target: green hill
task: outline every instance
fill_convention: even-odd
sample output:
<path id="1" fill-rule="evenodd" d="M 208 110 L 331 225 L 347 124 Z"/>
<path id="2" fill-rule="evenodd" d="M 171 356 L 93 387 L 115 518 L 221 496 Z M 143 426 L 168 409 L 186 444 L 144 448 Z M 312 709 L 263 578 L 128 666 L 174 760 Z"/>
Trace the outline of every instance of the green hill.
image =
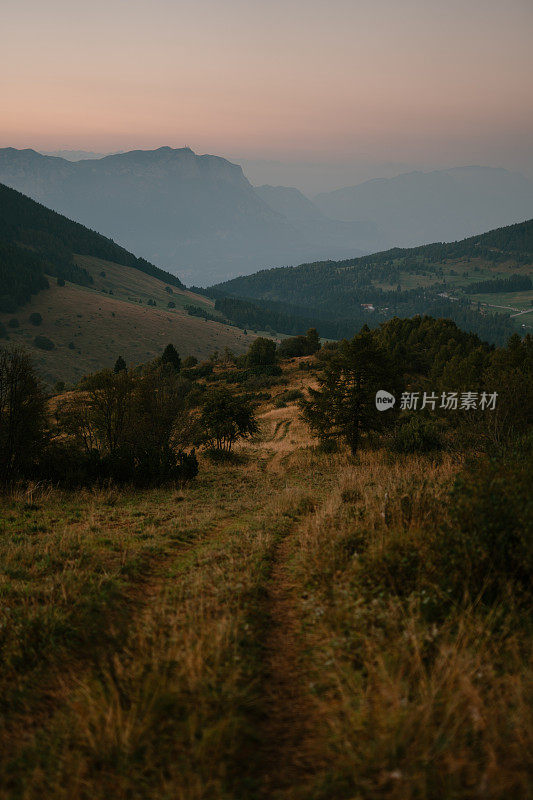
<path id="1" fill-rule="evenodd" d="M 292 333 L 295 318 L 314 318 L 326 336 L 347 335 L 364 322 L 372 325 L 395 316 L 405 317 L 421 314 L 451 318 L 464 328 L 492 342 L 503 342 L 513 331 L 533 325 L 533 291 L 528 280 L 533 273 L 533 219 L 456 242 L 431 244 L 409 249 L 396 248 L 376 254 L 340 261 L 325 261 L 267 270 L 216 285 L 208 291 L 226 315 L 243 323 L 243 304 L 235 303 L 234 317 L 229 311 L 228 297 L 255 301 L 264 326 L 283 310 L 285 327 L 278 326 L 278 331 Z"/>
<path id="2" fill-rule="evenodd" d="M 0 184 L 0 311 L 9 313 L 28 302 L 31 296 L 49 287 L 48 275 L 84 286 L 90 286 L 94 279 L 87 270 L 75 262 L 75 255 L 94 257 L 125 266 L 131 267 L 179 288 L 184 287 L 179 279 L 141 258 L 135 256 L 109 239 L 51 210 L 9 187 Z"/>

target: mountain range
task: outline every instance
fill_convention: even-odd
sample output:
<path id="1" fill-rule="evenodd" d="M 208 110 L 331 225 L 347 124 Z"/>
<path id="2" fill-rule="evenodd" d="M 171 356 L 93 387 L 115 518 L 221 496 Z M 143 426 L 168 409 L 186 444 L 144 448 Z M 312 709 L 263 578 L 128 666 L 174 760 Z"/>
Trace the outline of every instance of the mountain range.
<path id="1" fill-rule="evenodd" d="M 340 257 L 365 251 L 358 244 L 361 228 L 357 223 L 334 224 L 329 232 L 327 219 L 317 232 L 309 222 L 289 219 L 266 203 L 245 177 L 240 167 L 220 157 L 208 155 L 197 156 L 190 148 L 175 149 L 165 147 L 152 151 L 136 151 L 74 162 L 28 150 L 0 149 L 0 181 L 20 191 L 45 205 L 111 237 L 128 249 L 182 277 L 188 283 L 205 284 L 274 264 L 297 263 L 310 258 L 331 255 Z"/>
<path id="2" fill-rule="evenodd" d="M 33 150 L 0 149 L 0 181 L 100 232 L 149 261 L 181 277 L 188 284 L 203 286 L 269 267 L 327 259 L 343 259 L 398 246 L 412 246 L 433 241 L 454 240 L 533 215 L 533 183 L 522 176 L 501 169 L 470 167 L 430 172 L 412 172 L 390 179 L 379 179 L 309 198 L 291 186 L 251 186 L 240 166 L 218 156 L 195 154 L 191 149 L 163 147 L 149 152 L 140 150 L 75 161 L 41 154 Z"/>
<path id="3" fill-rule="evenodd" d="M 469 166 L 445 170 L 426 172 L 414 171 L 388 179 L 374 179 L 354 186 L 316 195 L 312 201 L 325 215 L 339 220 L 364 222 L 375 225 L 379 230 L 383 240 L 392 246 L 411 247 L 436 241 L 454 241 L 533 217 L 533 182 L 519 174 L 500 168 Z"/>

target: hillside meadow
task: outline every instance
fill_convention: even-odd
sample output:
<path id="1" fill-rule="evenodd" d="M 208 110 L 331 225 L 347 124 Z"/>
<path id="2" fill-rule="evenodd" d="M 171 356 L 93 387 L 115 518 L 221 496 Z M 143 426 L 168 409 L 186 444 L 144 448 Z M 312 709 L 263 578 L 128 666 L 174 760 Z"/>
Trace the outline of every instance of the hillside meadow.
<path id="1" fill-rule="evenodd" d="M 508 530 L 521 530 L 511 514 L 526 514 L 523 469 L 502 461 L 489 481 L 481 448 L 463 445 L 452 430 L 442 448 L 428 452 L 395 452 L 386 438 L 367 438 L 355 456 L 318 440 L 301 417 L 300 399 L 317 384 L 318 357 L 308 356 L 281 361 L 281 374 L 267 380 L 256 394 L 257 433 L 222 459 L 200 449 L 196 478 L 147 488 L 109 483 L 73 491 L 34 480 L 13 486 L 1 497 L 0 536 L 1 647 L 0 692 L 0 800 L 138 800 L 357 800 L 525 799 L 531 797 L 532 729 L 531 624 L 527 589 L 496 556 L 487 572 L 478 569 L 485 550 L 469 547 L 477 530 L 468 520 L 479 519 L 481 527 L 505 512 Z M 210 380 L 232 383 L 236 369 L 218 363 Z M 516 484 L 517 501 L 507 488 Z"/>
<path id="2" fill-rule="evenodd" d="M 93 285 L 84 286 L 66 281 L 64 286 L 58 286 L 56 278 L 49 278 L 50 288 L 35 294 L 28 303 L 13 313 L 0 313 L 0 319 L 11 342 L 23 345 L 32 355 L 42 376 L 51 387 L 59 380 L 72 384 L 87 374 L 113 365 L 120 354 L 132 366 L 151 360 L 161 352 L 167 342 L 173 342 L 180 352 L 203 360 L 216 350 L 222 351 L 227 347 L 239 354 L 247 349 L 255 335 L 224 323 L 189 315 L 185 309 L 185 305 L 193 305 L 215 315 L 212 301 L 191 292 L 168 286 L 164 281 L 133 268 L 86 256 L 76 256 L 76 263 L 93 278 Z M 53 344 L 53 349 L 45 350 L 35 344 L 35 336 L 44 337 Z M 42 321 L 37 327 L 30 322 L 30 314 L 41 314 Z M 175 308 L 168 308 L 168 302 L 174 303 Z M 11 328 L 13 318 L 19 323 Z"/>

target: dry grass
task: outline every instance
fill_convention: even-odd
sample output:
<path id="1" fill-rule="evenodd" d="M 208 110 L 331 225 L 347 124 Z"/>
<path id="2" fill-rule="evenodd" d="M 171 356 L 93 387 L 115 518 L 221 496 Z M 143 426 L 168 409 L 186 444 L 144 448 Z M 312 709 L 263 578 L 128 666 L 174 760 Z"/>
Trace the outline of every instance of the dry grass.
<path id="1" fill-rule="evenodd" d="M 175 288 L 172 295 L 168 294 L 162 281 L 133 269 L 86 257 L 79 257 L 80 262 L 95 279 L 94 288 L 88 288 L 67 282 L 64 287 L 58 287 L 55 279 L 50 278 L 50 288 L 33 297 L 30 303 L 12 314 L 0 314 L 0 321 L 6 325 L 13 316 L 19 320 L 20 327 L 7 329 L 12 342 L 24 345 L 32 355 L 40 373 L 50 386 L 58 380 L 73 382 L 87 374 L 105 368 L 112 368 L 118 356 L 122 354 L 129 366 L 143 363 L 160 355 L 167 343 L 172 342 L 183 356 L 191 355 L 203 360 L 216 350 L 223 351 L 226 346 L 238 353 L 246 351 L 255 336 L 230 326 L 188 315 L 182 306 L 189 304 L 206 307 L 209 312 L 213 312 L 211 305 L 202 297 Z M 33 341 L 36 335 L 46 336 L 54 342 L 55 350 L 44 351 L 35 347 Z M 39 312 L 44 320 L 37 328 L 28 321 L 32 312 Z M 172 299 L 176 302 L 176 309 L 167 309 L 167 302 Z M 157 307 L 147 306 L 148 298 L 156 299 Z M 113 290 L 113 295 L 102 293 L 102 289 Z M 106 278 L 99 277 L 102 270 L 106 272 Z"/>
<path id="2" fill-rule="evenodd" d="M 184 490 L 65 493 L 34 487 L 3 500 L 0 517 L 1 646 L 4 660 L 0 674 L 0 800 L 312 800 L 525 800 L 531 796 L 531 676 L 527 627 L 508 597 L 488 608 L 446 594 L 441 582 L 443 563 L 436 558 L 451 485 L 461 463 L 445 455 L 437 461 L 418 456 L 394 458 L 382 451 L 364 451 L 356 462 L 316 451 L 294 403 L 283 408 L 263 407 L 262 439 L 241 449 L 235 464 L 201 463 L 199 477 Z M 291 388 L 298 388 L 306 377 L 291 367 Z"/>
<path id="3" fill-rule="evenodd" d="M 337 491 L 301 532 L 297 565 L 300 583 L 306 587 L 301 607 L 305 636 L 314 642 L 315 685 L 317 712 L 329 722 L 328 766 L 301 795 L 297 790 L 286 797 L 349 798 L 413 800 L 417 798 L 529 798 L 533 738 L 531 714 L 531 669 L 528 663 L 527 635 L 517 628 L 511 603 L 483 610 L 465 602 L 450 605 L 439 589 L 432 560 L 433 544 L 446 515 L 447 492 L 457 467 L 446 459 L 436 465 L 416 456 L 391 463 L 384 453 L 364 453 L 357 465 L 344 468 Z"/>

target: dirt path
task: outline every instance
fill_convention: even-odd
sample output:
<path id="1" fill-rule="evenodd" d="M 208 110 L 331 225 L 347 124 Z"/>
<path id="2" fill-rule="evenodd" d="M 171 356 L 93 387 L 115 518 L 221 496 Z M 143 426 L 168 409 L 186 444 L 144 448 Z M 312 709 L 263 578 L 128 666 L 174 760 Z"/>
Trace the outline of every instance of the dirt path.
<path id="1" fill-rule="evenodd" d="M 294 530 L 283 538 L 276 548 L 274 566 L 267 592 L 266 603 L 270 623 L 264 642 L 264 649 L 266 665 L 265 688 L 265 717 L 261 732 L 261 752 L 259 761 L 263 770 L 259 787 L 259 797 L 271 800 L 304 797 L 305 785 L 308 779 L 322 764 L 319 731 L 322 725 L 309 692 L 309 677 L 306 673 L 304 665 L 303 643 L 300 632 L 300 623 L 290 565 L 295 536 Z"/>

